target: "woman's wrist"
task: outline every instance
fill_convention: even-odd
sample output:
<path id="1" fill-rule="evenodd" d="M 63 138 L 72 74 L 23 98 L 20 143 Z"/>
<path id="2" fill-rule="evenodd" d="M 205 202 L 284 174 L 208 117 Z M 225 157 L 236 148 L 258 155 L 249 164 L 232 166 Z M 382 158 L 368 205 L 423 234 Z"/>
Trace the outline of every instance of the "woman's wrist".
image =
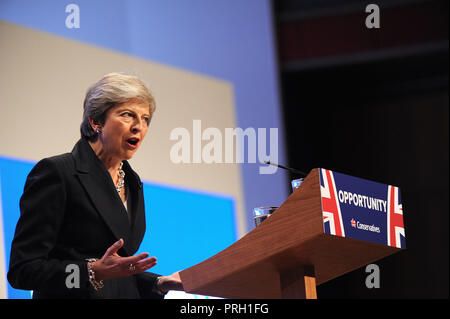
<path id="1" fill-rule="evenodd" d="M 170 290 L 178 290 L 182 291 L 184 290 L 179 273 L 180 272 L 176 272 L 169 276 L 161 276 L 156 279 L 156 284 L 159 290 L 165 294 L 166 293 Z"/>
<path id="2" fill-rule="evenodd" d="M 156 278 L 155 283 L 153 287 L 153 291 L 161 295 L 165 295 L 168 291 L 163 290 L 161 285 L 161 281 L 163 277 L 164 276 L 160 276 Z"/>
<path id="3" fill-rule="evenodd" d="M 103 281 L 98 278 L 98 273 L 96 273 L 96 269 L 95 264 L 98 260 L 96 259 L 89 259 L 87 260 L 88 278 L 90 283 L 96 291 L 100 290 L 104 286 Z"/>
<path id="4" fill-rule="evenodd" d="M 99 269 L 99 260 L 95 258 L 91 259 L 90 260 L 92 261 L 91 266 L 92 270 L 95 274 L 95 276 L 96 280 L 101 281 L 103 281 L 104 277 L 103 279 L 102 274 Z"/>

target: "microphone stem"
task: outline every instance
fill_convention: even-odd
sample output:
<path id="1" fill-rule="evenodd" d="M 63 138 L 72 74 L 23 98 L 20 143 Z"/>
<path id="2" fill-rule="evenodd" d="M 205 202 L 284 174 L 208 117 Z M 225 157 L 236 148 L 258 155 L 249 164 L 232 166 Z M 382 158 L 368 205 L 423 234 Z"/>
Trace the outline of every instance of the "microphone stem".
<path id="1" fill-rule="evenodd" d="M 307 174 L 299 170 L 287 167 L 280 164 L 272 163 L 269 161 L 265 161 L 266 164 L 276 166 L 289 171 L 293 173 L 303 175 L 305 178 L 307 175 Z"/>

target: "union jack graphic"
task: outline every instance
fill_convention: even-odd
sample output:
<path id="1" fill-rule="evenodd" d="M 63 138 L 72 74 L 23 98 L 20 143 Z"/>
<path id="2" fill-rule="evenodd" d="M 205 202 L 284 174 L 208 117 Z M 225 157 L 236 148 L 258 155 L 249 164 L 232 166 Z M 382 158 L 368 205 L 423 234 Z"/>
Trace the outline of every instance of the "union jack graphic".
<path id="1" fill-rule="evenodd" d="M 405 237 L 405 230 L 403 220 L 403 214 L 402 205 L 399 196 L 399 188 L 394 186 L 389 185 L 388 188 L 387 207 L 388 205 L 387 220 L 387 244 L 394 247 L 401 248 L 401 239 Z"/>
<path id="2" fill-rule="evenodd" d="M 322 182 L 321 189 L 323 219 L 324 227 L 327 222 L 330 230 L 330 234 L 345 237 L 344 226 L 342 220 L 342 216 L 338 200 L 335 183 L 333 175 L 331 171 L 325 169 L 321 169 Z"/>

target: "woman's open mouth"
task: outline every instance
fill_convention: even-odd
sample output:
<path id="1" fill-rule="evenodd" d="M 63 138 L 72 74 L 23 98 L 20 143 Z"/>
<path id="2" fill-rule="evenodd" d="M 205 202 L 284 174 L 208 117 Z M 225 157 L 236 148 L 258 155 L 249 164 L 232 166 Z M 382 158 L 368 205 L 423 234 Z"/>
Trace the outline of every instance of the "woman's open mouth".
<path id="1" fill-rule="evenodd" d="M 126 140 L 126 144 L 132 149 L 136 149 L 138 145 L 139 141 L 139 139 L 137 138 L 131 138 Z"/>

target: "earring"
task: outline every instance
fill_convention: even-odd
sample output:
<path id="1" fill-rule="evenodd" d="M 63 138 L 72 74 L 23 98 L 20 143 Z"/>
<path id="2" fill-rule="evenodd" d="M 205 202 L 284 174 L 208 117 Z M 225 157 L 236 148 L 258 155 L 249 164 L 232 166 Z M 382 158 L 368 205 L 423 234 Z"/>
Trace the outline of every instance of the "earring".
<path id="1" fill-rule="evenodd" d="M 102 133 L 101 129 L 99 128 L 97 128 L 96 133 L 100 134 L 101 133 Z"/>

